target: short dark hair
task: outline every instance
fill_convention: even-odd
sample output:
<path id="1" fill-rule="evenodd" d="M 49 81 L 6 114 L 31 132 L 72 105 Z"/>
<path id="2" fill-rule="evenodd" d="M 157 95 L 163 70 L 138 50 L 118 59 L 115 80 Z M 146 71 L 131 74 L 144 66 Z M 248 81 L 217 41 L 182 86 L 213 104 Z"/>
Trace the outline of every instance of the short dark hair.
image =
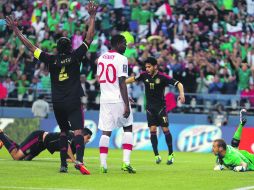
<path id="1" fill-rule="evenodd" d="M 91 135 L 93 134 L 91 130 L 87 128 L 83 128 L 83 132 L 84 136 L 89 135 L 93 136 Z"/>
<path id="2" fill-rule="evenodd" d="M 222 147 L 224 151 L 225 149 L 226 151 L 227 144 L 226 146 L 226 142 L 222 139 L 217 139 L 213 142 L 218 142 L 218 147 Z"/>
<path id="3" fill-rule="evenodd" d="M 148 63 L 154 66 L 157 65 L 157 61 L 156 58 L 152 57 L 148 57 L 144 62 L 146 65 Z"/>
<path id="4" fill-rule="evenodd" d="M 119 34 L 118 34 L 114 36 L 113 36 L 111 40 L 111 45 L 112 47 L 116 47 L 117 45 L 118 44 L 124 42 L 126 42 L 126 40 L 124 36 Z"/>

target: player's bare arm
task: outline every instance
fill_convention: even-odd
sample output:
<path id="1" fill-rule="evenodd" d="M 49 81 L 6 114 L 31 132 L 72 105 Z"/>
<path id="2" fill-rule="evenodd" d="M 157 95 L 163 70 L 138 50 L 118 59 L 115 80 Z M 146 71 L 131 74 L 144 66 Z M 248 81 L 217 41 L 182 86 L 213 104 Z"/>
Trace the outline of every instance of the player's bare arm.
<path id="1" fill-rule="evenodd" d="M 6 19 L 7 24 L 9 28 L 13 30 L 17 36 L 21 41 L 29 50 L 29 51 L 33 52 L 38 48 L 32 44 L 22 33 L 18 28 L 17 26 L 17 22 L 16 22 L 14 17 L 12 16 L 7 16 Z"/>
<path id="2" fill-rule="evenodd" d="M 85 41 L 89 44 L 93 41 L 93 38 L 95 34 L 95 19 L 98 6 L 98 5 L 91 1 L 90 1 L 87 6 L 87 10 L 90 16 L 89 25 L 88 31 L 86 37 Z"/>
<path id="3" fill-rule="evenodd" d="M 123 116 L 126 118 L 128 118 L 130 114 L 129 102 L 127 88 L 125 81 L 126 81 L 126 77 L 122 77 L 124 76 L 120 77 L 119 76 L 119 80 L 120 92 L 122 97 L 125 104 L 125 108 Z"/>
<path id="4" fill-rule="evenodd" d="M 126 85 L 127 84 L 130 84 L 135 82 L 135 77 L 133 76 L 128 78 L 125 80 Z"/>
<path id="5" fill-rule="evenodd" d="M 69 159 L 66 161 L 73 162 L 73 164 L 76 160 L 76 159 L 71 149 L 70 145 L 68 145 L 68 149 L 67 153 L 70 159 Z"/>
<path id="6" fill-rule="evenodd" d="M 183 104 L 185 101 L 184 89 L 182 83 L 179 82 L 177 85 L 177 86 L 179 93 L 178 100 Z"/>

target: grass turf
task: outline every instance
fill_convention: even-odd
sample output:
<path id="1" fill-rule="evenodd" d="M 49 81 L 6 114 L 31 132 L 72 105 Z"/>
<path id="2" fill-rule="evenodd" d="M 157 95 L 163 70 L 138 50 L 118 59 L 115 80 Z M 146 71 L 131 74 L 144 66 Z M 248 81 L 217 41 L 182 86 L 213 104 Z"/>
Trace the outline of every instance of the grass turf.
<path id="1" fill-rule="evenodd" d="M 213 171 L 215 157 L 211 154 L 193 153 L 185 153 L 175 152 L 175 164 L 168 166 L 166 164 L 167 152 L 161 152 L 162 162 L 160 165 L 155 164 L 152 152 L 148 151 L 133 151 L 132 158 L 132 164 L 137 170 L 137 174 L 129 174 L 120 170 L 122 161 L 122 150 L 110 150 L 108 158 L 108 174 L 101 174 L 99 168 L 99 155 L 97 149 L 91 149 L 87 148 L 85 152 L 86 164 L 92 174 L 88 176 L 81 175 L 79 171 L 75 170 L 72 163 L 69 164 L 69 170 L 68 174 L 64 174 L 58 173 L 59 165 L 59 153 L 52 155 L 45 151 L 32 161 L 13 161 L 5 148 L 0 150 L 0 189 L 16 189 L 39 190 L 74 190 L 78 189 L 91 190 L 133 190 L 140 189 L 145 190 L 156 189 L 182 189 L 180 190 L 189 189 L 214 189 L 218 190 L 229 189 L 233 189 L 241 187 L 254 186 L 254 172 L 237 173 L 229 170 L 221 171 Z"/>

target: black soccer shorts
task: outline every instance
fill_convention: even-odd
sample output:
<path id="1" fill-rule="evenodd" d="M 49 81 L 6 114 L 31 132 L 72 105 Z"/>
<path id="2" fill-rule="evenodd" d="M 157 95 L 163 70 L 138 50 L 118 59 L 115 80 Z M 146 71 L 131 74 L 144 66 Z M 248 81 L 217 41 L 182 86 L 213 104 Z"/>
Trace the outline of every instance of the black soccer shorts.
<path id="1" fill-rule="evenodd" d="M 147 108 L 146 113 L 147 113 L 146 116 L 147 114 L 148 127 L 155 126 L 168 127 L 168 115 L 166 111 L 166 108 L 164 107 L 159 107 L 153 106 L 155 107 Z"/>
<path id="2" fill-rule="evenodd" d="M 59 126 L 61 130 L 62 131 L 66 131 L 66 132 L 70 130 L 74 131 L 75 130 L 82 129 L 84 128 L 83 115 L 83 111 L 81 107 L 81 103 L 80 101 L 78 102 L 65 103 L 61 102 L 57 103 L 53 103 L 53 106 L 55 117 Z"/>
<path id="3" fill-rule="evenodd" d="M 27 160 L 30 160 L 36 156 L 45 149 L 44 145 L 43 144 L 43 135 L 45 131 L 39 130 L 32 132 L 20 145 L 20 147 L 19 147 L 25 155 L 25 158 L 28 157 L 30 158 Z"/>

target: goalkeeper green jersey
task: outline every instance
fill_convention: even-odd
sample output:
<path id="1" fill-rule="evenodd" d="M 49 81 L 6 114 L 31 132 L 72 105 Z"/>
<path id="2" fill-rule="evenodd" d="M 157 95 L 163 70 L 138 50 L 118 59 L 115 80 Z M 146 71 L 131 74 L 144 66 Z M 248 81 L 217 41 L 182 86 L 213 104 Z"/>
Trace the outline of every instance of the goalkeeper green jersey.
<path id="1" fill-rule="evenodd" d="M 223 162 L 223 163 L 227 168 L 232 169 L 236 166 L 238 166 L 242 163 L 240 162 L 244 162 L 248 164 L 247 170 L 253 170 L 254 172 L 254 154 L 249 153 L 248 151 L 243 150 L 239 150 L 229 145 L 227 145 L 226 153 L 224 157 L 222 158 Z"/>

